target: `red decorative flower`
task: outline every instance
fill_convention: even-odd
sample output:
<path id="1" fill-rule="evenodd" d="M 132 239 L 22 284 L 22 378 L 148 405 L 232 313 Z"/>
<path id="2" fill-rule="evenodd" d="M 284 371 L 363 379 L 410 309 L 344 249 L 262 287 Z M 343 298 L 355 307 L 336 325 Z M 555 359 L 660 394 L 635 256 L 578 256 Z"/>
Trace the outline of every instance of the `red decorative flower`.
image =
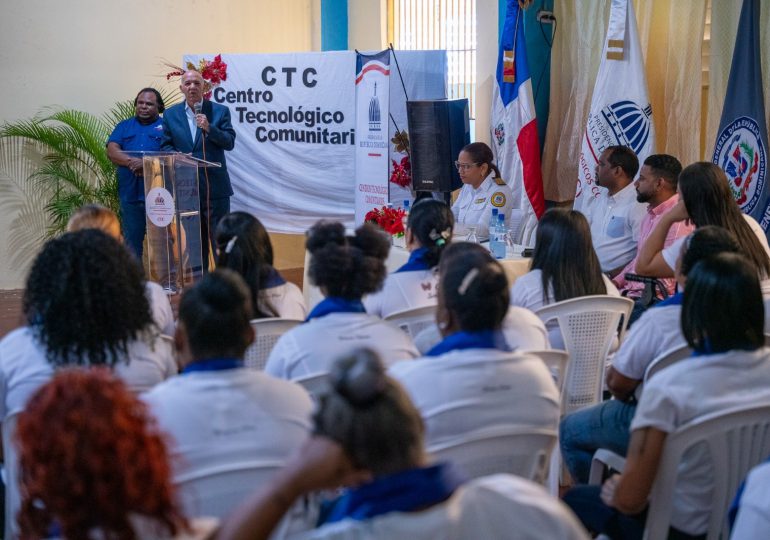
<path id="1" fill-rule="evenodd" d="M 404 188 L 410 186 L 412 181 L 411 174 L 411 164 L 408 156 L 404 156 L 398 164 L 395 160 L 392 160 L 392 172 L 390 178 L 390 182 L 394 183 Z"/>
<path id="2" fill-rule="evenodd" d="M 375 224 L 393 236 L 400 236 L 404 234 L 403 219 L 407 213 L 402 209 L 396 209 L 389 207 L 371 209 L 365 216 L 365 222 L 371 223 Z"/>
<path id="3" fill-rule="evenodd" d="M 227 64 L 222 61 L 221 54 L 217 54 L 212 61 L 201 59 L 197 66 L 188 61 L 187 66 L 187 70 L 195 70 L 200 72 L 204 80 L 204 98 L 208 100 L 211 96 L 213 88 L 217 86 L 223 81 L 227 81 Z M 173 77 L 183 75 L 186 70 L 173 64 L 164 61 L 165 65 L 172 68 L 174 71 L 167 73 L 166 77 L 168 81 Z"/>

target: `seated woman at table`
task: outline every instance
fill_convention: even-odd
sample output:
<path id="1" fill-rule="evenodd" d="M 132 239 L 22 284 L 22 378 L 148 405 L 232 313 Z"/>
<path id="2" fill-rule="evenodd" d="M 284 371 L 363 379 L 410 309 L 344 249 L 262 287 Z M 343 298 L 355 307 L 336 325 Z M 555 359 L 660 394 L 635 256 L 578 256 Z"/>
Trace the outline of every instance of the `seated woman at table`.
<path id="1" fill-rule="evenodd" d="M 549 370 L 540 358 L 515 350 L 502 331 L 503 321 L 509 309 L 508 282 L 503 268 L 482 245 L 463 242 L 449 247 L 440 265 L 438 308 L 436 318 L 444 339 L 427 353 L 426 357 L 413 362 L 399 362 L 390 367 L 389 373 L 404 385 L 426 423 L 426 443 L 429 447 L 466 437 L 474 433 L 513 427 L 550 429 L 556 432 L 560 416 L 560 397 Z"/>
<path id="2" fill-rule="evenodd" d="M 409 214 L 405 233 L 406 247 L 410 252 L 409 261 L 387 277 L 381 291 L 364 298 L 364 305 L 368 313 L 382 317 L 407 309 L 435 305 L 437 293 L 437 276 L 436 267 L 446 246 L 451 239 L 454 222 L 454 217 L 449 207 L 443 202 L 432 199 L 422 199 L 416 203 Z"/>
<path id="3" fill-rule="evenodd" d="M 723 253 L 699 261 L 688 274 L 681 311 L 681 329 L 694 354 L 664 369 L 648 380 L 631 423 L 631 436 L 623 474 L 611 476 L 602 486 L 580 486 L 567 493 L 564 499 L 588 528 L 615 538 L 629 539 L 642 538 L 648 501 L 661 461 L 668 435 L 709 414 L 734 408 L 770 406 L 770 349 L 764 346 L 764 311 L 757 269 L 749 259 L 736 253 Z M 670 538 L 705 538 L 708 528 L 714 487 L 712 469 L 725 466 L 702 448 L 694 448 L 685 452 L 679 465 L 673 497 Z"/>
<path id="4" fill-rule="evenodd" d="M 328 373 L 334 360 L 358 347 L 373 348 L 387 363 L 418 357 L 418 353 L 408 335 L 400 329 L 376 316 L 367 314 L 361 300 L 363 295 L 378 291 L 382 286 L 386 273 L 385 262 L 390 246 L 389 236 L 375 226 L 366 224 L 358 228 L 352 236 L 347 236 L 341 223 L 320 221 L 309 230 L 306 245 L 311 257 L 308 272 L 309 280 L 320 289 L 325 298 L 311 310 L 305 323 L 290 330 L 279 339 L 268 358 L 265 371 L 276 377 L 293 380 L 319 374 Z"/>
<path id="5" fill-rule="evenodd" d="M 534 311 L 546 305 L 564 300 L 583 296 L 608 294 L 614 296 L 620 296 L 617 288 L 601 271 L 600 265 L 592 244 L 590 228 L 584 214 L 574 210 L 561 208 L 552 208 L 544 214 L 538 225 L 531 267 L 531 271 L 516 280 L 511 289 L 511 304 Z M 551 347 L 559 349 L 564 349 L 564 342 L 557 323 L 552 321 L 548 326 Z"/>
<path id="6" fill-rule="evenodd" d="M 423 426 L 420 415 L 401 386 L 385 373 L 384 365 L 370 350 L 357 350 L 335 364 L 330 377 L 330 389 L 321 399 L 314 420 L 314 434 L 267 488 L 255 495 L 224 524 L 219 536 L 220 540 L 265 540 L 296 499 L 307 493 L 350 485 L 338 498 L 326 504 L 316 529 L 299 534 L 296 539 L 393 539 L 428 540 L 493 539 L 497 538 L 587 540 L 586 533 L 560 501 L 532 482 L 512 475 L 500 474 L 463 483 L 449 463 L 431 464 L 423 446 Z"/>
<path id="7" fill-rule="evenodd" d="M 489 221 L 492 214 L 492 209 L 496 208 L 505 215 L 507 224 L 513 207 L 513 198 L 512 191 L 501 177 L 500 171 L 493 162 L 493 154 L 489 146 L 482 142 L 476 142 L 465 146 L 459 153 L 458 159 L 455 163 L 461 179 L 464 184 L 452 208 L 455 219 L 457 233 L 466 234 L 473 228 L 479 241 L 487 240 L 489 236 Z"/>
<path id="8" fill-rule="evenodd" d="M 233 270 L 242 276 L 250 289 L 253 308 L 253 319 L 276 317 L 287 319 L 303 320 L 307 314 L 307 310 L 302 293 L 296 285 L 285 280 L 273 266 L 273 248 L 267 231 L 258 219 L 245 212 L 231 212 L 223 217 L 218 224 L 215 232 L 217 257 L 217 266 Z"/>

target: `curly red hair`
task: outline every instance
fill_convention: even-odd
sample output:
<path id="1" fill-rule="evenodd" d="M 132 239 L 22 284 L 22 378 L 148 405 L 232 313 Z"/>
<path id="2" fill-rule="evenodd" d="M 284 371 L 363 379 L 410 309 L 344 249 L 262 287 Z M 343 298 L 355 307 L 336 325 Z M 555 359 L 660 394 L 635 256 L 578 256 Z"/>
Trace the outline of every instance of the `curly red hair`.
<path id="1" fill-rule="evenodd" d="M 171 473 L 164 440 L 146 405 L 133 395 L 119 379 L 103 368 L 63 370 L 35 393 L 18 420 L 16 435 L 19 450 L 22 505 L 18 516 L 22 538 L 46 538 L 53 525 L 59 528 L 61 536 L 67 538 L 88 538 L 96 529 L 107 539 L 131 540 L 137 537 L 130 519 L 138 517 L 157 526 L 157 537 L 172 536 L 187 528 L 187 522 L 180 510 L 170 481 Z"/>

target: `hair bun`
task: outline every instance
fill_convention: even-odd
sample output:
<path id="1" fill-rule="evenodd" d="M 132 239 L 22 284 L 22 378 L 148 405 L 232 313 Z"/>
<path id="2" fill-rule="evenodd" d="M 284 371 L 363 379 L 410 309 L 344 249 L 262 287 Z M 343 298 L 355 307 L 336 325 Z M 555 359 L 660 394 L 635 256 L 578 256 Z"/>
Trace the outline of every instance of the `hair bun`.
<path id="1" fill-rule="evenodd" d="M 340 246 L 346 245 L 347 241 L 344 227 L 340 222 L 319 221 L 310 228 L 307 234 L 306 249 L 312 254 L 330 244 Z"/>
<path id="2" fill-rule="evenodd" d="M 365 407 L 375 401 L 387 387 L 387 381 L 384 366 L 376 353 L 369 349 L 358 349 L 350 356 L 342 359 L 335 364 L 330 374 L 331 383 L 335 391 L 345 398 L 353 407 Z"/>

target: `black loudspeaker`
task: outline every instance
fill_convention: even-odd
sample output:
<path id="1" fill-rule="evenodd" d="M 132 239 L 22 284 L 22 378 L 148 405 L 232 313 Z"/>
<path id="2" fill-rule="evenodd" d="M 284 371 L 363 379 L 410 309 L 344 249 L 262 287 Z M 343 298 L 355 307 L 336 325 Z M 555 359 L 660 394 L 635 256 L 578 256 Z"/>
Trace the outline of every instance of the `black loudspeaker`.
<path id="1" fill-rule="evenodd" d="M 470 142 L 469 108 L 468 99 L 454 100 L 424 100 L 407 102 L 407 116 L 410 147 L 412 181 L 414 189 L 418 191 L 449 192 L 461 187 L 462 183 L 454 164 L 461 149 Z"/>

